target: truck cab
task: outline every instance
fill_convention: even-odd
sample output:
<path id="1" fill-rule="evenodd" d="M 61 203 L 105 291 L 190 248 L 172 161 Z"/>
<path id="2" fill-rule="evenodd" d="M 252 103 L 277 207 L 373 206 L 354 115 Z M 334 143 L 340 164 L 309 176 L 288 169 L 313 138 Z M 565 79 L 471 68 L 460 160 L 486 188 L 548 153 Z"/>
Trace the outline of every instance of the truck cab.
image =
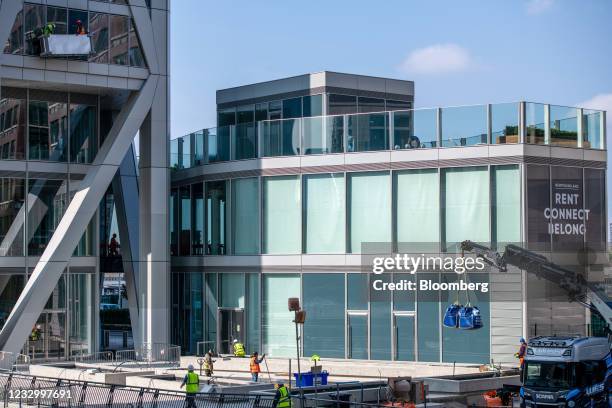
<path id="1" fill-rule="evenodd" d="M 529 340 L 522 372 L 521 407 L 610 407 L 610 392 L 612 388 L 612 360 L 608 339 L 601 337 L 537 337 Z"/>

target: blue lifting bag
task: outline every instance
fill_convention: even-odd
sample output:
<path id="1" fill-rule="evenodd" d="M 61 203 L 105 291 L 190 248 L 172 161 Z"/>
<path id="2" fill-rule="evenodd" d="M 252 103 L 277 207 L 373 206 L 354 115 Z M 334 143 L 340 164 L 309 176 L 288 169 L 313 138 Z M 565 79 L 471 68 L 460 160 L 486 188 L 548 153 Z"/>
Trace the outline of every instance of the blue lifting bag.
<path id="1" fill-rule="evenodd" d="M 458 304 L 453 304 L 448 306 L 445 312 L 443 321 L 444 327 L 457 328 L 459 324 L 459 312 L 462 308 L 462 306 Z"/>
<path id="2" fill-rule="evenodd" d="M 459 318 L 458 327 L 461 329 L 471 330 L 474 329 L 478 329 L 482 327 L 482 318 L 478 307 L 464 306 L 459 311 Z"/>

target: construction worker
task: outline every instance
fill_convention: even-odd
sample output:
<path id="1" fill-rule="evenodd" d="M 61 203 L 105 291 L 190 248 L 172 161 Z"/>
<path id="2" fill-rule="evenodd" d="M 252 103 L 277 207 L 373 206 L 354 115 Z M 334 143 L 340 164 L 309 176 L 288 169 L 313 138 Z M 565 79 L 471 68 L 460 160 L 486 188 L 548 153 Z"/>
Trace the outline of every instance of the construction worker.
<path id="1" fill-rule="evenodd" d="M 191 363 L 188 366 L 188 371 L 183 380 L 179 388 L 186 386 L 186 408 L 196 408 L 195 400 L 195 396 L 199 391 L 199 376 L 194 371 L 194 367 Z"/>
<path id="2" fill-rule="evenodd" d="M 212 359 L 212 350 L 210 350 L 205 354 L 204 367 L 206 376 L 210 377 L 213 375 L 214 371 L 214 364 L 215 360 Z"/>
<path id="3" fill-rule="evenodd" d="M 274 399 L 273 406 L 276 408 L 291 408 L 291 397 L 288 388 L 282 383 L 275 384 L 276 392 Z"/>
<path id="4" fill-rule="evenodd" d="M 54 34 L 55 28 L 56 27 L 54 23 L 48 22 L 43 28 L 43 36 L 47 37 L 53 34 Z"/>
<path id="5" fill-rule="evenodd" d="M 520 368 L 522 371 L 524 362 L 524 357 L 526 353 L 527 345 L 525 338 L 521 337 L 520 340 L 520 347 L 519 352 L 515 353 L 515 357 L 519 359 L 520 364 Z"/>
<path id="6" fill-rule="evenodd" d="M 244 344 L 240 342 L 236 339 L 234 339 L 233 344 L 233 350 L 234 356 L 239 357 L 243 357 L 246 355 L 245 351 Z"/>
<path id="7" fill-rule="evenodd" d="M 259 360 L 258 356 L 258 352 L 255 352 L 251 355 L 250 360 L 250 372 L 252 377 L 252 381 L 254 382 L 258 382 L 258 376 L 261 371 L 260 367 L 260 363 L 265 359 L 265 353 Z"/>
<path id="8" fill-rule="evenodd" d="M 77 19 L 75 23 L 76 25 L 76 35 L 86 35 L 87 33 L 85 28 L 81 20 L 79 19 Z"/>

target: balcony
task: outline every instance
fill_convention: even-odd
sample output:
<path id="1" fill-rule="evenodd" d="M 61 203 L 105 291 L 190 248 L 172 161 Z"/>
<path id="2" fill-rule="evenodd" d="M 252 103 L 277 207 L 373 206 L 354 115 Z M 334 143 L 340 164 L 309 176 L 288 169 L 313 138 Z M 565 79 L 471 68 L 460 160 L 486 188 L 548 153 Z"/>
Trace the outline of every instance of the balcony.
<path id="1" fill-rule="evenodd" d="M 528 102 L 509 103 L 353 114 L 270 120 L 206 129 L 172 140 L 170 166 L 174 169 L 183 169 L 216 162 L 271 157 L 380 151 L 416 149 L 449 148 L 480 145 L 515 144 L 519 143 L 605 150 L 605 112 L 601 111 Z"/>

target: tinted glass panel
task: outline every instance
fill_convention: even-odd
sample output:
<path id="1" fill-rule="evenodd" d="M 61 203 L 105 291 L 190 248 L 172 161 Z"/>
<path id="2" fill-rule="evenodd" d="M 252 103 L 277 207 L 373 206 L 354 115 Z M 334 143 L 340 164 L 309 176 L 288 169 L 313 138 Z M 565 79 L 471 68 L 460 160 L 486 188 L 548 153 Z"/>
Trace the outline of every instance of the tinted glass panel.
<path id="1" fill-rule="evenodd" d="M 23 37 L 24 33 L 23 28 L 23 11 L 20 11 L 17 15 L 9 36 L 7 40 L 4 45 L 4 53 L 15 54 L 21 54 L 23 51 Z"/>
<path id="2" fill-rule="evenodd" d="M 335 94 L 328 94 L 328 115 L 345 114 L 357 113 L 357 97 L 355 96 Z"/>
<path id="3" fill-rule="evenodd" d="M 92 62 L 103 63 L 108 63 L 109 33 L 109 15 L 101 13 L 90 13 L 90 33 L 92 37 L 92 40 L 95 53 L 91 60 Z"/>
<path id="4" fill-rule="evenodd" d="M 373 98 L 367 97 L 358 97 L 358 112 L 363 113 L 372 112 L 376 112 L 385 111 L 385 103 L 384 99 Z"/>
<path id="5" fill-rule="evenodd" d="M 115 15 L 110 15 L 110 40 L 109 61 L 111 64 L 124 65 L 128 65 L 129 19 L 128 17 Z"/>
<path id="6" fill-rule="evenodd" d="M 283 100 L 282 104 L 283 108 L 283 119 L 292 118 L 298 118 L 302 116 L 302 97 L 284 100 Z"/>
<path id="7" fill-rule="evenodd" d="M 84 34 L 88 33 L 88 15 L 87 11 L 72 9 L 68 9 L 68 34 Z"/>
<path id="8" fill-rule="evenodd" d="M 492 144 L 519 143 L 519 103 L 508 103 L 506 104 L 497 104 L 491 105 L 491 114 Z"/>
<path id="9" fill-rule="evenodd" d="M 47 23 L 54 24 L 54 34 L 66 34 L 68 31 L 68 13 L 67 9 L 63 8 L 53 7 L 47 7 Z"/>
<path id="10" fill-rule="evenodd" d="M 137 34 L 135 28 L 133 20 L 131 20 L 130 26 L 129 45 L 130 49 L 129 53 L 130 63 L 131 66 L 140 67 L 146 67 L 146 66 L 139 39 Z"/>
<path id="11" fill-rule="evenodd" d="M 320 95 L 304 96 L 303 99 L 303 117 L 320 116 L 323 114 L 323 95 L 319 94 Z"/>
<path id="12" fill-rule="evenodd" d="M 304 309 L 308 311 L 308 317 L 304 326 L 304 355 L 318 354 L 322 357 L 344 358 L 344 321 L 345 317 L 344 302 L 344 274 L 310 274 L 303 274 L 303 295 Z"/>

